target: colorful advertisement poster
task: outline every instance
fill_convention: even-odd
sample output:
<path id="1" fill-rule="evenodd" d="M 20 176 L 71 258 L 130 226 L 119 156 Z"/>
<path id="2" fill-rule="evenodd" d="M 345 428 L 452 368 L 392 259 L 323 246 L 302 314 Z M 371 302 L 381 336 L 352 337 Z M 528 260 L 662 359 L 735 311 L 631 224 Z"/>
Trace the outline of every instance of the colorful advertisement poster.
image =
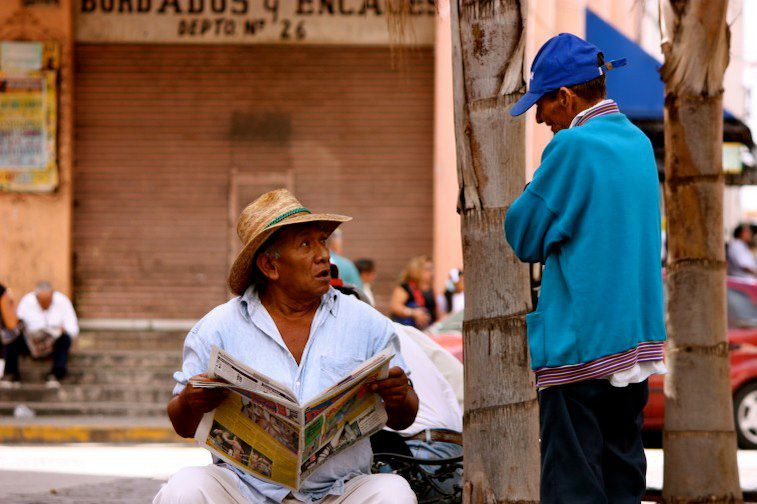
<path id="1" fill-rule="evenodd" d="M 45 192 L 54 190 L 58 184 L 57 153 L 57 71 L 46 66 L 58 66 L 58 56 L 47 44 L 29 43 L 28 51 L 21 51 L 25 43 L 2 43 L 0 65 L 0 190 L 27 192 Z M 44 68 L 34 69 L 34 65 Z"/>

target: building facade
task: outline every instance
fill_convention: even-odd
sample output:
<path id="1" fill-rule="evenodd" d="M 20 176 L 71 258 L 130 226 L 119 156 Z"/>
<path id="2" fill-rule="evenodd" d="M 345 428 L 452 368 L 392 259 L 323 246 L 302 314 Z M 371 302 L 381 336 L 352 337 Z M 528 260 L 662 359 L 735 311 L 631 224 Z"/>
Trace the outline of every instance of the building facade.
<path id="1" fill-rule="evenodd" d="M 60 55 L 55 68 L 55 188 L 37 191 L 0 190 L 0 280 L 21 294 L 41 279 L 51 280 L 61 291 L 72 294 L 79 314 L 86 319 L 194 319 L 228 298 L 224 277 L 239 246 L 234 220 L 244 206 L 266 190 L 286 186 L 313 209 L 351 214 L 356 220 L 344 226 L 345 251 L 351 258 L 370 257 L 378 263 L 377 304 L 386 308 L 390 291 L 407 259 L 425 253 L 435 258 L 437 288 L 441 289 L 450 268 L 462 266 L 452 103 L 449 3 L 411 0 L 409 18 L 397 17 L 386 0 L 6 0 L 0 3 L 0 42 L 55 42 Z M 585 9 L 590 8 L 650 52 L 656 51 L 654 2 L 630 0 L 531 0 L 528 7 L 527 44 L 529 62 L 543 42 L 558 32 L 585 33 Z M 533 110 L 527 116 L 527 173 L 532 174 L 551 134 L 546 127 L 534 125 Z M 745 111 L 740 61 L 732 57 L 726 80 L 726 104 L 737 116 Z M 741 28 L 737 2 L 732 2 L 732 50 L 738 54 Z M 22 47 L 4 45 L 6 57 L 0 64 L 3 75 L 12 55 L 26 62 Z"/>

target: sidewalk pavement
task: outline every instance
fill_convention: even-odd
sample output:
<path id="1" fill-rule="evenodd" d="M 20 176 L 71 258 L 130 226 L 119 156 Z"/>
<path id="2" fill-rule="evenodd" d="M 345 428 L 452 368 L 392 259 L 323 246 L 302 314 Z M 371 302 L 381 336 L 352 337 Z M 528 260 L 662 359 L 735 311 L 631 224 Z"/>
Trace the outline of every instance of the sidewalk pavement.
<path id="1" fill-rule="evenodd" d="M 208 464 L 211 460 L 209 453 L 204 449 L 185 443 L 128 445 L 91 444 L 80 444 L 37 446 L 31 445 L 0 445 L 0 492 L 4 504 L 149 504 L 163 481 L 182 467 Z M 742 451 L 738 454 L 742 488 L 746 491 L 757 492 L 757 451 Z M 648 465 L 648 488 L 660 490 L 662 486 L 663 454 L 660 449 L 648 449 L 647 453 Z"/>

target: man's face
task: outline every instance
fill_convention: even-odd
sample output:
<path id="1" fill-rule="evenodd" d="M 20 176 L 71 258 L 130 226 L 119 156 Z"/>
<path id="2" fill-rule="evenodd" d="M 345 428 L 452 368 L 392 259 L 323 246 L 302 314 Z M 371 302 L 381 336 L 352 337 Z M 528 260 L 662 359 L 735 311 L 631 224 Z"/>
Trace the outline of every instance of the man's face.
<path id="1" fill-rule="evenodd" d="M 43 310 L 47 310 L 52 304 L 53 292 L 51 291 L 43 291 L 36 294 L 37 299 L 40 306 Z"/>
<path id="2" fill-rule="evenodd" d="M 40 306 L 43 310 L 47 310 L 52 304 L 53 292 L 51 291 L 44 291 L 36 294 L 37 299 Z"/>
<path id="3" fill-rule="evenodd" d="M 326 293 L 329 287 L 331 278 L 330 273 L 329 250 L 326 244 L 327 235 L 319 224 L 304 224 L 285 227 L 278 234 L 276 241 L 273 245 L 273 249 L 279 253 L 279 257 L 273 259 L 271 263 L 275 271 L 269 277 L 270 281 L 275 282 L 283 289 L 299 297 L 319 297 Z"/>
<path id="4" fill-rule="evenodd" d="M 365 271 L 360 273 L 361 280 L 365 284 L 372 284 L 375 280 L 377 276 L 377 272 L 378 271 L 375 270 L 371 271 Z"/>
<path id="5" fill-rule="evenodd" d="M 741 232 L 740 237 L 744 242 L 749 243 L 752 241 L 753 235 L 750 227 L 745 225 Z"/>
<path id="6" fill-rule="evenodd" d="M 561 130 L 569 128 L 571 122 L 580 110 L 578 109 L 577 96 L 570 89 L 563 87 L 558 90 L 557 93 L 550 93 L 541 97 L 536 104 L 536 120 L 538 124 L 545 123 L 555 133 Z"/>

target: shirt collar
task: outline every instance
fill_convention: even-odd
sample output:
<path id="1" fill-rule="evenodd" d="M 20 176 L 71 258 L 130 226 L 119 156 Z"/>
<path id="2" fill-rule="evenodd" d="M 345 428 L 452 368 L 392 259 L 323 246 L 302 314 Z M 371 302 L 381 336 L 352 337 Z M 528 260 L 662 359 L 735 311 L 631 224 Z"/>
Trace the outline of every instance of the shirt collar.
<path id="1" fill-rule="evenodd" d="M 620 109 L 615 101 L 611 99 L 605 99 L 591 107 L 577 114 L 572 121 L 569 127 L 571 128 L 575 126 L 581 126 L 591 118 L 614 113 L 619 113 Z"/>
<path id="2" fill-rule="evenodd" d="M 264 309 L 257 290 L 254 285 L 250 285 L 240 297 L 240 302 L 244 313 L 252 320 L 257 310 Z M 332 316 L 336 317 L 338 310 L 338 305 L 339 293 L 334 288 L 330 286 L 328 291 L 321 297 L 321 303 L 319 309 L 326 309 Z"/>

